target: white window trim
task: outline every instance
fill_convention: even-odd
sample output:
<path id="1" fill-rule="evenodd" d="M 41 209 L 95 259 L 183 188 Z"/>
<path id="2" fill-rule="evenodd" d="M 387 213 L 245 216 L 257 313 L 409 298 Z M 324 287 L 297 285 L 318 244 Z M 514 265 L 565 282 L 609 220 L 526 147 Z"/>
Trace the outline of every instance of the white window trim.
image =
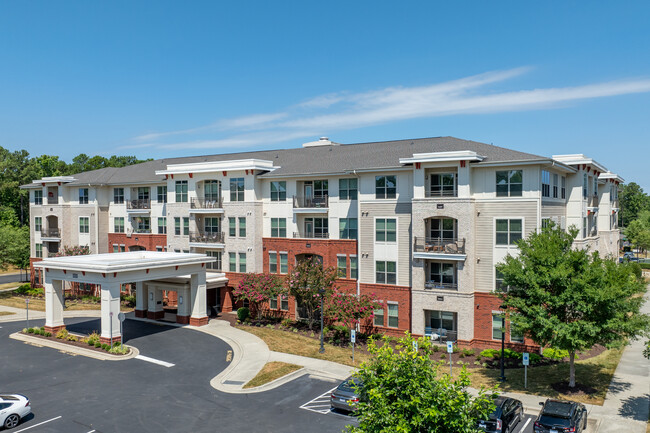
<path id="1" fill-rule="evenodd" d="M 379 260 L 375 259 L 373 262 L 373 267 L 374 279 L 375 283 L 374 284 L 386 285 L 391 286 L 398 286 L 399 280 L 399 275 L 398 262 L 399 261 L 395 260 L 395 267 L 396 281 L 394 285 L 386 282 L 384 283 L 378 283 L 376 280 L 377 271 L 376 270 L 376 265 L 377 261 L 390 262 L 394 261 L 392 260 Z M 359 268 L 358 266 L 357 271 L 359 274 Z"/>
<path id="2" fill-rule="evenodd" d="M 373 238 L 373 245 L 397 245 L 399 237 L 399 220 L 397 216 L 387 216 L 389 217 L 381 216 L 374 216 L 373 234 L 372 232 Z M 396 238 L 395 242 L 387 242 L 389 241 L 380 242 L 376 241 L 377 223 L 377 219 L 385 219 L 383 220 L 394 219 L 395 221 L 395 228 Z M 357 223 L 358 228 L 360 223 Z M 359 230 L 359 228 L 356 229 Z"/>
<path id="3" fill-rule="evenodd" d="M 386 301 L 385 316 L 385 318 L 386 328 L 397 329 L 399 328 L 399 302 L 395 301 Z M 398 326 L 394 327 L 389 325 L 390 321 L 390 312 L 389 305 L 396 305 L 398 313 L 397 317 L 398 321 Z"/>
<path id="4" fill-rule="evenodd" d="M 515 220 L 520 219 L 522 222 L 522 239 L 526 237 L 527 233 L 526 232 L 526 222 L 525 217 L 521 216 L 497 216 L 493 218 L 492 231 L 493 239 L 492 243 L 494 248 L 499 249 L 518 249 L 517 245 L 510 245 L 509 243 L 506 245 L 496 245 L 496 220 L 501 219 L 511 220 Z M 540 225 L 541 228 L 541 222 Z"/>
<path id="5" fill-rule="evenodd" d="M 79 235 L 89 235 L 90 233 L 90 217 L 88 216 L 79 216 L 78 219 L 78 223 L 77 228 Z M 80 223 L 82 218 L 86 218 L 88 221 L 88 232 L 81 232 L 81 225 Z"/>

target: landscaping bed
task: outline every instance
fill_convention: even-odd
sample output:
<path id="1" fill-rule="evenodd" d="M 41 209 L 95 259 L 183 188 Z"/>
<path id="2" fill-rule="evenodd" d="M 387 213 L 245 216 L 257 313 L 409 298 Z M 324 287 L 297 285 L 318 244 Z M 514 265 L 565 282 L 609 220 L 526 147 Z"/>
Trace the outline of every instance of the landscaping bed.
<path id="1" fill-rule="evenodd" d="M 100 344 L 98 332 L 94 332 L 87 337 L 78 336 L 70 333 L 65 329 L 61 330 L 55 335 L 45 331 L 44 327 L 40 328 L 24 328 L 22 331 L 23 334 L 32 336 L 43 339 L 60 342 L 72 346 L 80 347 L 86 349 L 118 356 L 129 355 L 130 349 L 127 345 L 122 345 L 118 342 L 114 343 L 112 349 L 109 344 Z"/>
<path id="2" fill-rule="evenodd" d="M 45 304 L 43 288 L 31 288 L 29 284 L 24 284 L 13 291 L 0 293 L 0 305 L 25 309 L 26 307 L 26 300 L 29 299 L 29 310 L 45 312 Z M 74 296 L 66 293 L 64 300 L 64 309 L 69 311 L 74 310 L 101 310 L 101 301 L 100 297 L 90 296 Z M 128 312 L 132 311 L 135 305 L 135 296 L 122 295 L 120 307 L 121 311 Z"/>
<path id="3" fill-rule="evenodd" d="M 246 389 L 257 387 L 273 381 L 293 372 L 298 370 L 303 367 L 298 365 L 280 362 L 268 362 L 256 376 L 242 387 Z"/>

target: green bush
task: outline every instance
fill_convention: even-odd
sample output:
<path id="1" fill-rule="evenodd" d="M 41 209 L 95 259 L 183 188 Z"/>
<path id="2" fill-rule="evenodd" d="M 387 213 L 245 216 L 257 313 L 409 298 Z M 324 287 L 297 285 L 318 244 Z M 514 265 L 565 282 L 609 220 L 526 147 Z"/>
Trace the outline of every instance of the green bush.
<path id="1" fill-rule="evenodd" d="M 34 328 L 30 328 L 32 327 L 28 328 L 27 332 L 31 334 L 35 333 L 34 332 Z"/>
<path id="2" fill-rule="evenodd" d="M 489 358 L 496 359 L 500 359 L 501 355 L 501 349 L 486 349 L 480 352 L 479 357 Z M 522 359 L 522 354 L 518 352 L 508 348 L 504 349 L 504 358 L 509 359 L 507 358 L 514 359 Z"/>
<path id="3" fill-rule="evenodd" d="M 112 348 L 111 347 L 109 344 L 105 343 L 103 344 L 101 344 L 101 348 L 106 351 L 108 351 Z"/>
<path id="4" fill-rule="evenodd" d="M 439 351 L 440 351 L 440 347 L 437 345 L 432 345 L 432 351 L 435 353 Z"/>
<path id="5" fill-rule="evenodd" d="M 50 332 L 45 332 L 42 334 L 46 337 L 52 337 L 52 333 Z"/>
<path id="6" fill-rule="evenodd" d="M 95 341 L 94 346 L 95 348 L 99 348 L 103 345 L 102 344 L 98 339 L 97 341 Z"/>
<path id="7" fill-rule="evenodd" d="M 541 357 L 540 355 L 535 353 L 531 353 L 529 356 L 530 365 L 531 364 L 536 364 L 540 362 L 541 361 Z"/>
<path id="8" fill-rule="evenodd" d="M 88 345 L 93 346 L 97 345 L 95 344 L 99 342 L 100 342 L 100 337 L 98 333 L 96 332 L 92 332 L 87 339 L 87 341 Z"/>
<path id="9" fill-rule="evenodd" d="M 470 348 L 463 348 L 462 350 L 462 354 L 466 356 L 471 356 L 475 354 L 475 350 Z"/>
<path id="10" fill-rule="evenodd" d="M 293 321 L 289 318 L 284 318 L 286 319 L 282 319 L 281 324 L 283 327 L 287 328 L 291 326 L 292 322 Z"/>
<path id="11" fill-rule="evenodd" d="M 122 294 L 120 297 L 122 302 L 123 302 L 129 307 L 134 307 L 136 303 L 136 296 L 134 295 L 126 295 Z"/>
<path id="12" fill-rule="evenodd" d="M 249 309 L 245 307 L 242 307 L 237 310 L 237 316 L 240 321 L 245 321 L 250 315 L 250 311 Z"/>
<path id="13" fill-rule="evenodd" d="M 129 352 L 129 348 L 126 346 L 120 345 L 118 342 L 117 344 L 112 347 L 114 348 L 109 348 L 108 352 L 112 354 L 126 354 Z"/>
<path id="14" fill-rule="evenodd" d="M 67 339 L 68 335 L 69 335 L 68 331 L 64 328 L 63 328 L 56 333 L 56 338 L 64 340 Z"/>
<path id="15" fill-rule="evenodd" d="M 547 348 L 543 350 L 542 355 L 543 357 L 554 360 L 560 360 L 564 358 L 568 358 L 570 353 L 566 350 L 551 348 Z"/>

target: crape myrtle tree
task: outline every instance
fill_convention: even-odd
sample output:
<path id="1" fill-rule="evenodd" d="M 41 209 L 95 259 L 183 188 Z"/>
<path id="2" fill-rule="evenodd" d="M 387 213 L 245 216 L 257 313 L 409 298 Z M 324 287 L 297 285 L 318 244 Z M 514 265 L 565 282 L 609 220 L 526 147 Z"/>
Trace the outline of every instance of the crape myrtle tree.
<path id="1" fill-rule="evenodd" d="M 599 343 L 609 348 L 622 346 L 630 338 L 636 338 L 646 330 L 649 322 L 648 316 L 638 313 L 643 301 L 644 284 L 635 274 L 635 268 L 628 264 L 618 264 L 614 259 L 603 259 L 595 252 L 574 248 L 572 244 L 579 230 L 572 226 L 568 232 L 553 225 L 518 241 L 519 253 L 518 257 L 508 256 L 497 268 L 509 290 L 499 294 L 503 303 L 502 307 L 511 312 L 511 322 L 538 344 L 568 351 L 570 362 L 569 387 L 575 387 L 575 353 Z"/>
<path id="2" fill-rule="evenodd" d="M 276 275 L 264 273 L 246 273 L 243 277 L 238 286 L 233 291 L 233 295 L 236 299 L 248 301 L 254 311 L 256 311 L 259 319 L 262 317 L 262 305 L 267 302 L 272 298 L 275 298 L 280 295 L 286 295 L 286 289 L 283 283 L 283 279 Z"/>
<path id="3" fill-rule="evenodd" d="M 458 378 L 454 379 L 449 375 L 439 372 L 441 363 L 432 359 L 433 352 L 431 343 L 427 338 L 413 339 L 408 333 L 392 347 L 385 336 L 381 345 L 371 339 L 367 350 L 373 355 L 369 361 L 362 364 L 359 371 L 353 375 L 364 383 L 359 389 L 361 394 L 359 402 L 355 404 L 359 426 L 348 426 L 348 431 L 352 433 L 408 432 L 429 433 L 473 433 L 477 431 L 477 419 L 485 419 L 495 409 L 496 387 L 488 390 L 482 388 L 475 398 L 466 390 L 470 384 L 469 375 L 464 366 Z M 418 348 L 413 347 L 416 340 Z"/>
<path id="4" fill-rule="evenodd" d="M 310 259 L 299 261 L 297 265 L 289 272 L 287 281 L 290 295 L 294 297 L 299 305 L 305 309 L 307 316 L 309 329 L 312 330 L 314 324 L 319 317 L 318 314 L 320 310 L 320 298 L 319 289 L 325 290 L 324 298 L 328 300 L 334 292 L 333 286 L 337 276 L 337 270 L 333 267 L 324 267 L 321 262 L 314 257 Z"/>
<path id="5" fill-rule="evenodd" d="M 381 304 L 376 300 L 375 294 L 364 294 L 358 295 L 345 293 L 335 289 L 325 304 L 324 309 L 324 315 L 329 321 L 341 323 L 349 329 L 356 329 L 357 325 L 366 319 L 373 317 L 375 309 L 381 308 Z"/>

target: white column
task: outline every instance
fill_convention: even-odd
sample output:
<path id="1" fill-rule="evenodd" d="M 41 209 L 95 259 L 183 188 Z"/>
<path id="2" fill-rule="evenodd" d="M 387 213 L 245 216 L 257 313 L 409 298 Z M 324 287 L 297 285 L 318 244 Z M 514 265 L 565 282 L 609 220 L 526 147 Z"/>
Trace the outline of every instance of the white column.
<path id="1" fill-rule="evenodd" d="M 205 270 L 202 270 L 197 273 L 191 275 L 191 292 L 190 296 L 191 300 L 191 317 L 190 324 L 199 324 L 198 319 L 205 319 L 205 323 L 207 323 L 207 316 L 206 311 L 207 307 L 206 296 L 206 274 Z"/>
<path id="2" fill-rule="evenodd" d="M 148 312 L 153 313 L 148 315 L 149 318 L 154 319 L 159 319 L 163 317 L 162 313 L 163 311 L 163 291 L 157 286 L 148 286 Z"/>
<path id="3" fill-rule="evenodd" d="M 112 282 L 110 283 L 101 283 L 101 337 L 107 339 L 118 337 L 120 336 L 120 323 L 117 315 L 120 313 L 120 284 L 116 282 Z M 111 319 L 111 313 L 113 314 Z"/>
<path id="4" fill-rule="evenodd" d="M 147 289 L 144 282 L 140 281 L 135 283 L 136 291 L 136 304 L 135 309 L 139 311 L 146 311 L 148 308 L 148 296 Z"/>
<path id="5" fill-rule="evenodd" d="M 49 328 L 56 328 L 64 326 L 63 315 L 63 307 L 64 303 L 63 298 L 63 280 L 55 280 L 51 279 L 46 276 L 44 283 L 46 319 L 45 326 Z"/>
<path id="6" fill-rule="evenodd" d="M 177 293 L 178 301 L 178 305 L 177 316 L 190 316 L 191 312 L 191 300 L 188 295 L 189 291 L 187 288 L 183 287 L 184 288 L 178 288 Z"/>

